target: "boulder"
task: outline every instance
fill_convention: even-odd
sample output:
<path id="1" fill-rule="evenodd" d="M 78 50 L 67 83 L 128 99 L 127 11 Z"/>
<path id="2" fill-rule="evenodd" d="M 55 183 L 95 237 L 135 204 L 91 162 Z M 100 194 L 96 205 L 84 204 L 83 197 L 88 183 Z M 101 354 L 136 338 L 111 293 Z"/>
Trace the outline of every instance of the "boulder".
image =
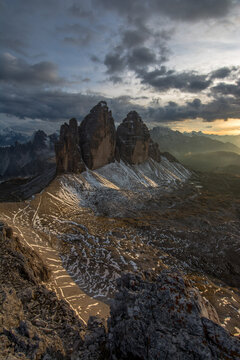
<path id="1" fill-rule="evenodd" d="M 83 159 L 85 163 L 88 168 L 93 170 L 101 167 L 107 164 L 114 162 L 115 158 L 116 136 L 116 132 L 114 122 L 111 111 L 108 110 L 107 104 L 105 101 L 101 101 L 96 105 L 84 119 L 80 125 L 79 130 L 80 144 L 82 152 Z"/>
<path id="2" fill-rule="evenodd" d="M 85 170 L 85 166 L 82 158 L 81 149 L 79 145 L 79 139 L 77 119 L 73 118 L 69 121 L 69 125 L 66 123 L 61 126 L 60 133 L 60 137 L 58 142 L 56 143 L 55 148 L 56 155 L 57 173 L 71 172 L 80 173 Z"/>
<path id="3" fill-rule="evenodd" d="M 111 305 L 111 316 L 108 322 L 108 346 L 112 359 L 139 359 L 143 360 L 170 359 L 192 360 L 197 359 L 201 360 L 212 359 L 240 359 L 240 342 L 220 326 L 217 313 L 210 303 L 201 296 L 198 290 L 193 288 L 190 282 L 184 279 L 180 273 L 165 269 L 156 279 L 143 280 L 140 276 L 133 274 L 126 274 L 118 279 L 118 291 Z"/>
<path id="4" fill-rule="evenodd" d="M 143 122 L 139 114 L 135 111 L 131 111 L 123 121 L 117 128 L 117 146 L 120 159 L 130 164 L 139 164 L 145 162 L 148 158 L 149 145 L 150 139 L 150 135 L 147 126 Z"/>

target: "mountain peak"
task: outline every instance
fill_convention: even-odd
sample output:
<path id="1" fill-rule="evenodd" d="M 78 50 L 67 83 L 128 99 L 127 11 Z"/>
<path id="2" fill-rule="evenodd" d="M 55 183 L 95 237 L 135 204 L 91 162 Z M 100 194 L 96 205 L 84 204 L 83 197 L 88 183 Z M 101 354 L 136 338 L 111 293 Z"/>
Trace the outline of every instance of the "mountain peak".
<path id="1" fill-rule="evenodd" d="M 139 164 L 144 162 L 151 156 L 155 161 L 160 162 L 161 158 L 158 146 L 151 141 L 149 131 L 147 127 L 142 120 L 139 114 L 135 111 L 130 111 L 125 118 L 116 131 L 114 121 L 112 114 L 109 110 L 105 101 L 101 101 L 93 107 L 78 128 L 76 119 L 72 118 L 68 124 L 64 124 L 61 128 L 61 133 L 60 140 L 56 147 L 57 168 L 59 173 L 64 172 L 76 172 L 76 166 L 68 166 L 68 162 L 73 156 L 69 150 L 74 148 L 74 152 L 77 158 L 77 163 L 84 163 L 89 169 L 93 170 L 99 168 L 115 161 L 121 159 L 130 164 Z M 78 133 L 78 136 L 70 136 L 72 129 L 74 133 Z M 79 170 L 84 171 L 85 166 L 77 168 Z M 69 141 L 75 143 L 70 145 Z"/>

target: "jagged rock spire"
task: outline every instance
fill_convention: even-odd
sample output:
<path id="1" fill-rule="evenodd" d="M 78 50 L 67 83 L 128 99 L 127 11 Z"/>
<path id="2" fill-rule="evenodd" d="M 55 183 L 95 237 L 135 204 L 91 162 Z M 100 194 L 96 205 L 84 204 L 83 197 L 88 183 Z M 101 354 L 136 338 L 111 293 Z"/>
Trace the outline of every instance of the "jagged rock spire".
<path id="1" fill-rule="evenodd" d="M 139 114 L 135 111 L 131 111 L 123 121 L 117 128 L 117 145 L 120 159 L 121 159 L 131 164 L 138 164 L 143 162 L 147 160 L 149 147 L 150 135 L 147 126 L 143 122 Z"/>
<path id="2" fill-rule="evenodd" d="M 116 133 L 116 131 L 112 114 L 105 101 L 100 101 L 97 105 L 92 108 L 79 127 L 75 118 L 71 119 L 68 124 L 66 123 L 61 126 L 60 134 L 60 138 L 55 147 L 56 153 L 57 173 L 72 172 L 83 172 L 87 167 L 92 170 L 99 168 L 117 160 L 122 160 L 130 164 L 139 164 L 144 162 L 150 157 L 160 163 L 161 157 L 158 145 L 151 140 L 148 129 L 136 111 L 131 111 L 119 126 Z"/>
<path id="3" fill-rule="evenodd" d="M 83 159 L 88 168 L 92 169 L 96 169 L 101 167 L 109 163 L 114 162 L 115 158 L 116 132 L 114 122 L 111 111 L 108 110 L 107 103 L 104 101 L 100 101 L 97 105 L 92 108 L 89 114 L 85 117 L 80 126 L 79 129 L 80 144 L 83 156 Z"/>
<path id="4" fill-rule="evenodd" d="M 82 158 L 81 149 L 79 145 L 78 125 L 76 120 L 77 119 L 73 118 L 69 120 L 69 125 L 66 123 L 61 126 L 60 132 L 60 136 L 59 140 L 56 144 L 55 149 L 56 153 L 57 171 L 58 173 L 71 172 L 76 172 L 76 173 L 84 171 L 86 168 Z"/>

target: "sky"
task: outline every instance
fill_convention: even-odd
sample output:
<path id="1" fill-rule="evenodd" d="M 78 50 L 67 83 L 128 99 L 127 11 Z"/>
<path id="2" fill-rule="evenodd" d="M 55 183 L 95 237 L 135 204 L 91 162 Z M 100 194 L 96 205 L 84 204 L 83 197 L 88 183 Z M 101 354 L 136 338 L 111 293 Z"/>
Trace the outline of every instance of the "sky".
<path id="1" fill-rule="evenodd" d="M 167 126 L 180 131 L 199 131 L 218 134 L 240 134 L 240 0 L 77 0 L 0 0 L 0 128 L 11 127 L 17 130 L 29 133 L 37 129 L 42 129 L 49 133 L 58 129 L 63 122 L 74 116 L 80 121 L 98 101 L 106 100 L 116 122 L 121 122 L 129 111 L 137 110 L 149 127 L 158 125 Z"/>

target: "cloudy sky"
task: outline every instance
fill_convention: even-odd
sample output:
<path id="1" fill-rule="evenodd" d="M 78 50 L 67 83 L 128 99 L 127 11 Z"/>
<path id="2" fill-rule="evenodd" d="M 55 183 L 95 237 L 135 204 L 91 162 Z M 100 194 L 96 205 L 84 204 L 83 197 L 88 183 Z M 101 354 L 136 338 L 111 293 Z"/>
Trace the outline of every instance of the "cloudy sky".
<path id="1" fill-rule="evenodd" d="M 0 128 L 11 126 L 18 130 L 30 131 L 40 128 L 48 132 L 55 130 L 64 121 L 74 116 L 81 120 L 98 101 L 106 99 L 117 122 L 121 121 L 129 110 L 136 109 L 150 126 L 159 124 L 183 131 L 200 130 L 210 133 L 240 134 L 240 0 L 76 0 L 0 0 Z"/>

